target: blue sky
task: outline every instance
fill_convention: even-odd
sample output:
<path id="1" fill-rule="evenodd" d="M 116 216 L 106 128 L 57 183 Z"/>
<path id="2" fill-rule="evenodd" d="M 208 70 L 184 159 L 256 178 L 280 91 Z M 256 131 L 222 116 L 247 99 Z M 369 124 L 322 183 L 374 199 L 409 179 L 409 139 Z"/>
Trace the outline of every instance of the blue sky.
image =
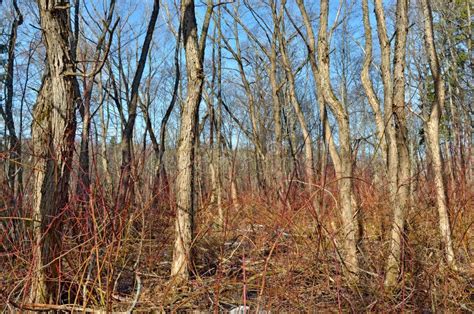
<path id="1" fill-rule="evenodd" d="M 133 54 L 138 50 L 142 43 L 149 15 L 153 4 L 153 0 L 143 0 L 139 1 L 127 0 L 117 0 L 116 7 L 116 17 L 120 16 L 123 36 L 132 40 L 122 40 L 122 50 L 129 50 Z M 175 29 L 177 28 L 177 13 L 172 0 L 162 1 L 158 22 L 154 37 L 154 45 L 151 51 L 151 57 L 155 65 L 160 65 L 172 71 L 172 55 L 174 48 L 175 40 L 169 29 L 167 22 L 170 17 Z M 17 48 L 18 56 L 16 62 L 19 67 L 18 76 L 21 82 L 22 69 L 29 51 L 31 42 L 39 42 L 40 35 L 38 30 L 37 15 L 31 2 L 24 2 L 20 1 L 25 18 L 25 23 L 20 29 L 20 40 Z M 92 20 L 100 21 L 104 15 L 104 11 L 108 6 L 109 0 L 86 0 L 82 2 L 81 12 L 84 17 L 82 28 L 86 30 L 84 36 L 94 41 L 98 34 L 97 27 Z M 346 3 L 354 8 L 348 23 L 353 35 L 353 39 L 363 44 L 363 34 L 359 0 L 353 1 L 347 0 Z M 170 87 L 171 78 L 163 82 L 163 87 L 157 91 L 154 106 L 154 119 L 158 123 L 171 96 Z M 31 69 L 31 75 L 28 87 L 29 94 L 26 107 L 31 110 L 35 97 L 35 89 L 39 87 L 41 72 L 42 57 L 40 53 L 36 58 L 35 62 Z M 196 1 L 196 11 L 199 29 L 201 25 L 206 7 L 204 1 Z M 317 18 L 319 13 L 319 1 L 306 1 L 307 10 Z M 330 18 L 329 25 L 331 26 L 341 3 L 333 0 L 330 3 Z M 255 27 L 254 19 L 245 8 L 242 12 L 241 18 L 250 28 Z M 288 1 L 288 10 L 297 21 L 300 15 L 299 11 L 293 1 Z M 228 70 L 235 69 L 235 63 L 231 61 L 225 61 L 225 66 Z M 307 53 L 303 50 L 293 52 L 302 57 Z M 175 111 L 172 123 L 176 125 L 178 110 Z M 9 8 L 9 0 L 5 0 L 1 8 Z M 135 66 L 133 62 L 125 67 L 130 68 L 132 74 Z M 117 42 L 115 40 L 111 54 L 115 54 Z M 245 41 L 247 37 L 242 30 L 241 42 Z M 374 31 L 374 47 L 377 47 L 377 37 Z M 263 17 L 269 19 L 268 24 L 271 24 L 271 17 L 262 13 Z M 139 129 L 143 126 L 141 118 L 137 121 Z M 213 27 L 212 23 L 208 34 L 212 37 Z M 17 84 L 17 94 L 21 92 L 20 84 Z M 317 34 L 317 20 L 314 24 L 315 33 Z M 207 49 L 207 57 L 210 57 L 211 50 Z M 148 66 L 143 78 L 147 76 Z M 374 29 L 375 21 L 371 20 Z M 202 105 L 203 113 L 206 105 Z M 7 10 L 0 14 L 7 14 Z M 232 37 L 230 33 L 225 35 Z"/>

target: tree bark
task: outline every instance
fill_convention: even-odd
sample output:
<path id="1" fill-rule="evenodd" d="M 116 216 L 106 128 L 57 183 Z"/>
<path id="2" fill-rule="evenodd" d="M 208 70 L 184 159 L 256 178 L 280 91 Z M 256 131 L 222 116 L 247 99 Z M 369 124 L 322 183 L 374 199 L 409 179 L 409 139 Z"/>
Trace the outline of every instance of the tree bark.
<path id="1" fill-rule="evenodd" d="M 178 283 L 185 283 L 188 279 L 191 266 L 190 260 L 191 246 L 193 235 L 193 224 L 195 209 L 195 147 L 198 130 L 198 109 L 201 101 L 204 78 L 203 67 L 203 55 L 204 51 L 198 44 L 198 34 L 196 21 L 194 0 L 182 0 L 181 4 L 182 32 L 186 60 L 187 80 L 187 93 L 186 104 L 182 109 L 177 154 L 176 202 L 177 210 L 175 224 L 175 239 L 171 272 L 171 276 L 175 277 Z"/>
<path id="2" fill-rule="evenodd" d="M 363 18 L 365 38 L 365 55 L 363 67 L 361 74 L 361 82 L 365 91 L 368 101 L 374 113 L 377 133 L 378 141 L 378 145 L 377 150 L 380 147 L 381 156 L 383 161 L 387 161 L 388 150 L 385 133 L 385 125 L 383 115 L 380 106 L 380 102 L 374 90 L 372 82 L 370 78 L 370 70 L 372 62 L 373 51 L 372 34 L 372 29 L 370 23 L 369 15 L 368 0 L 362 0 Z"/>
<path id="3" fill-rule="evenodd" d="M 352 192 L 352 159 L 348 113 L 336 97 L 330 84 L 329 63 L 329 51 L 327 35 L 327 29 L 329 5 L 329 0 L 321 0 L 320 5 L 321 12 L 320 17 L 320 25 L 318 39 L 318 59 L 320 67 L 319 69 L 321 78 L 321 90 L 325 100 L 331 109 L 336 118 L 338 124 L 339 138 L 339 153 L 341 165 L 340 171 L 337 175 L 340 195 L 340 204 L 342 215 L 344 246 L 344 261 L 349 272 L 355 275 L 358 273 L 358 263 L 356 243 L 357 243 L 358 225 L 356 222 L 356 213 L 353 205 Z"/>
<path id="4" fill-rule="evenodd" d="M 391 55 L 390 42 L 388 38 L 386 27 L 385 16 L 383 5 L 381 0 L 375 0 L 375 11 L 380 49 L 381 49 L 381 73 L 383 85 L 384 103 L 384 121 L 385 133 L 387 144 L 387 157 L 386 161 L 387 167 L 387 174 L 389 181 L 390 204 L 393 207 L 396 202 L 396 197 L 398 181 L 398 152 L 396 142 L 396 136 L 392 113 L 393 84 L 391 70 L 391 63 L 390 59 Z"/>
<path id="5" fill-rule="evenodd" d="M 393 217 L 390 241 L 390 252 L 388 257 L 385 284 L 387 289 L 395 288 L 400 271 L 401 259 L 403 244 L 403 238 L 406 212 L 409 201 L 410 187 L 410 159 L 408 145 L 408 135 L 406 121 L 405 96 L 405 74 L 406 42 L 408 30 L 408 0 L 398 0 L 397 3 L 395 48 L 394 52 L 393 67 L 393 81 L 392 112 L 388 113 L 393 116 L 394 124 L 394 129 L 396 136 L 397 157 L 398 161 L 397 176 L 398 182 L 394 193 L 395 186 L 391 186 L 391 201 L 393 212 Z M 389 159 L 389 178 L 393 170 L 394 173 L 393 165 Z"/>
<path id="6" fill-rule="evenodd" d="M 33 213 L 35 245 L 33 252 L 34 267 L 29 300 L 33 303 L 41 303 L 56 302 L 60 288 L 59 272 L 60 268 L 61 236 L 63 215 L 62 211 L 67 204 L 70 173 L 74 146 L 74 139 L 76 127 L 75 110 L 79 97 L 79 89 L 77 80 L 75 76 L 68 76 L 63 73 L 75 70 L 69 44 L 70 28 L 70 23 L 68 11 L 64 6 L 64 1 L 55 1 L 39 0 L 38 4 L 43 37 L 46 48 L 47 61 L 46 70 L 33 114 L 32 135 L 35 160 L 34 175 Z"/>
<path id="7" fill-rule="evenodd" d="M 207 98 L 209 122 L 210 126 L 209 142 L 210 150 L 210 159 L 209 164 L 211 183 L 211 206 L 217 210 L 217 227 L 221 229 L 224 225 L 224 216 L 222 204 L 222 192 L 221 169 L 221 103 L 222 99 L 221 90 L 222 86 L 221 67 L 221 51 L 220 42 L 219 40 L 213 45 L 212 64 L 212 75 L 210 87 L 211 93 Z M 214 103 L 214 92 L 217 87 L 217 107 Z M 217 23 L 220 23 L 221 14 L 219 9 Z M 216 38 L 216 31 L 218 26 L 217 25 L 214 34 L 214 38 Z"/>
<path id="8" fill-rule="evenodd" d="M 449 266 L 455 266 L 455 260 L 450 227 L 447 199 L 447 193 L 445 185 L 439 135 L 439 127 L 442 110 L 444 106 L 445 94 L 445 86 L 435 46 L 433 26 L 433 20 L 430 0 L 421 0 L 421 4 L 424 18 L 425 41 L 427 56 L 434 81 L 435 97 L 428 120 L 426 123 L 426 137 L 429 150 L 431 154 L 436 193 L 436 197 L 439 219 L 439 225 L 446 261 Z"/>
<path id="9" fill-rule="evenodd" d="M 218 35 L 217 52 L 217 110 L 215 118 L 216 126 L 215 124 L 216 132 L 216 147 L 217 149 L 215 158 L 216 160 L 217 194 L 217 201 L 218 211 L 219 225 L 224 228 L 226 221 L 222 201 L 222 197 L 223 189 L 221 172 L 222 174 L 222 166 L 221 162 L 222 156 L 222 92 L 222 52 L 221 39 Z M 221 10 L 219 6 L 218 13 L 218 23 L 221 23 Z"/>

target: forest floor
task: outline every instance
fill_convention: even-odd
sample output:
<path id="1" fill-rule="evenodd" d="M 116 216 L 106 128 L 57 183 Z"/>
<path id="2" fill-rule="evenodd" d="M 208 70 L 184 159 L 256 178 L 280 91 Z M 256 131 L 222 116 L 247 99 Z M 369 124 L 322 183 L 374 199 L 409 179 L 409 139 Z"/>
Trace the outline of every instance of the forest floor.
<path id="1" fill-rule="evenodd" d="M 89 308 L 104 307 L 107 303 L 109 310 L 125 310 L 132 305 L 137 312 L 164 311 L 222 311 L 246 305 L 253 311 L 289 312 L 342 311 L 398 312 L 403 311 L 436 312 L 449 309 L 466 312 L 474 311 L 474 212 L 473 191 L 463 194 L 452 202 L 452 223 L 458 270 L 447 269 L 443 261 L 438 229 L 436 210 L 429 196 L 417 195 L 418 199 L 408 213 L 405 235 L 403 262 L 399 288 L 389 293 L 384 290 L 384 267 L 387 256 L 390 214 L 383 195 L 359 189 L 364 226 L 359 247 L 360 255 L 360 278 L 358 283 L 347 282 L 343 276 L 344 268 L 338 257 L 339 225 L 337 208 L 329 200 L 326 210 L 317 214 L 304 195 L 295 193 L 286 201 L 274 200 L 269 202 L 269 197 L 249 194 L 239 199 L 239 204 L 223 204 L 227 222 L 222 229 L 216 225 L 216 208 L 210 204 L 203 206 L 197 214 L 193 258 L 194 270 L 188 285 L 180 290 L 169 277 L 174 227 L 172 208 L 152 209 L 150 205 L 134 211 L 122 237 L 113 237 L 96 227 L 90 237 L 78 237 L 73 227 L 65 231 L 62 261 L 64 282 L 62 294 L 71 303 L 82 304 L 85 299 Z M 3 245 L 0 269 L 0 300 L 2 309 L 8 301 L 21 302 L 27 288 L 26 282 L 30 275 L 31 242 L 26 239 L 11 246 L 8 252 Z"/>

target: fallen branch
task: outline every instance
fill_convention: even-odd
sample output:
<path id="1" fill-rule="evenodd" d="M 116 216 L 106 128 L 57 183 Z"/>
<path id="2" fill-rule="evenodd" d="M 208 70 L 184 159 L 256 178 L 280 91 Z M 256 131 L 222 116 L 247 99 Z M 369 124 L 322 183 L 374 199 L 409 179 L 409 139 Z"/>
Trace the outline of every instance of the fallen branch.
<path id="1" fill-rule="evenodd" d="M 94 313 L 106 313 L 106 311 L 101 309 L 96 309 L 84 307 L 79 306 L 71 304 L 60 305 L 48 304 L 40 304 L 36 303 L 26 304 L 18 304 L 13 301 L 9 300 L 9 304 L 10 304 L 15 308 L 19 310 L 26 311 L 40 312 L 53 311 L 69 311 L 73 312 L 75 311 L 79 312 Z M 122 313 L 127 313 L 126 311 Z M 121 312 L 116 312 L 119 313 Z"/>

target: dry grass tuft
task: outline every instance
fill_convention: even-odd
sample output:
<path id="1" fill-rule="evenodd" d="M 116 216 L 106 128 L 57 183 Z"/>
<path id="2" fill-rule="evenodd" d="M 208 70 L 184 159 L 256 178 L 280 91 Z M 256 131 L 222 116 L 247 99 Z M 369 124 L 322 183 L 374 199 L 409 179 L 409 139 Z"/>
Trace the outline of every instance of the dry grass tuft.
<path id="1" fill-rule="evenodd" d="M 363 213 L 364 231 L 360 247 L 360 280 L 357 285 L 347 282 L 342 275 L 344 267 L 339 260 L 336 245 L 339 241 L 337 207 L 331 196 L 327 195 L 325 210 L 317 216 L 308 195 L 293 186 L 287 202 L 276 197 L 268 190 L 265 196 L 249 191 L 241 191 L 238 207 L 225 202 L 226 224 L 221 228 L 215 225 L 217 210 L 213 204 L 203 204 L 196 216 L 196 237 L 193 248 L 194 272 L 188 286 L 176 288 L 169 276 L 173 239 L 173 211 L 172 200 L 151 202 L 146 194 L 140 196 L 144 201 L 134 205 L 128 218 L 116 211 L 103 193 L 92 193 L 92 206 L 73 202 L 67 212 L 62 261 L 62 294 L 64 303 L 95 309 L 126 310 L 132 305 L 136 311 L 177 310 L 225 311 L 244 304 L 252 310 L 269 310 L 275 312 L 354 311 L 430 311 L 434 312 L 448 310 L 470 311 L 474 309 L 473 252 L 474 190 L 450 189 L 453 228 L 458 264 L 457 272 L 447 268 L 443 261 L 437 226 L 437 215 L 430 196 L 422 193 L 414 195 L 413 205 L 409 212 L 405 238 L 403 264 L 399 289 L 392 294 L 385 293 L 383 287 L 384 266 L 387 255 L 387 236 L 390 220 L 390 210 L 386 203 L 386 191 L 361 180 L 356 184 L 358 200 Z M 31 268 L 31 234 L 25 227 L 15 242 L 2 229 L 0 277 L 0 302 L 5 304 L 8 299 L 19 304 L 26 295 Z M 419 191 L 430 190 L 429 186 L 424 183 Z M 327 188 L 335 193 L 332 186 Z"/>

